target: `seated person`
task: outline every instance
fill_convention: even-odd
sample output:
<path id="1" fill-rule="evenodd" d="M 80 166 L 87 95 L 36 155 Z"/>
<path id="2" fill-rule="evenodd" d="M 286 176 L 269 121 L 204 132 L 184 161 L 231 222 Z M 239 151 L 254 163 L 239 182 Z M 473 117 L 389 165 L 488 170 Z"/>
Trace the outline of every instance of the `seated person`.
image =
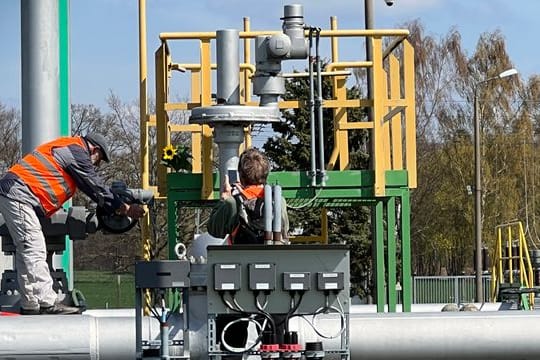
<path id="1" fill-rule="evenodd" d="M 222 238 L 228 237 L 228 242 L 232 244 L 264 244 L 264 189 L 270 169 L 269 161 L 263 153 L 254 148 L 248 148 L 240 156 L 238 166 L 239 183 L 231 185 L 226 174 L 220 201 L 213 209 L 207 226 L 209 234 L 215 237 Z M 288 236 L 289 222 L 287 214 L 285 200 L 282 198 L 282 213 L 281 217 L 282 231 L 282 240 L 278 243 L 288 243 Z"/>

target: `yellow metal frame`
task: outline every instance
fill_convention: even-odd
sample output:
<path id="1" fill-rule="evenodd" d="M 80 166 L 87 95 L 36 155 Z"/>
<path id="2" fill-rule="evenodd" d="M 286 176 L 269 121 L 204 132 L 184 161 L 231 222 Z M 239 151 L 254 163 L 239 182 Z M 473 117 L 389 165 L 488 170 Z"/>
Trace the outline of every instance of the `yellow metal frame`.
<path id="1" fill-rule="evenodd" d="M 321 208 L 321 226 L 320 230 L 321 234 L 319 236 L 315 235 L 307 236 L 308 235 L 294 236 L 290 236 L 289 240 L 292 243 L 313 243 L 328 244 L 329 240 L 328 235 L 328 223 L 327 208 Z"/>
<path id="2" fill-rule="evenodd" d="M 334 133 L 335 145 L 326 168 L 333 169 L 338 165 L 339 169 L 349 169 L 348 131 L 359 129 L 371 129 L 373 137 L 373 162 L 375 174 L 375 196 L 385 196 L 385 182 L 384 174 L 386 170 L 408 169 L 410 188 L 416 187 L 416 160 L 414 96 L 414 57 L 412 47 L 405 37 L 409 34 L 407 30 L 338 30 L 336 18 L 331 18 L 332 29 L 321 31 L 321 38 L 330 38 L 332 46 L 332 60 L 328 66 L 327 73 L 352 68 L 373 68 L 374 99 L 347 99 L 345 74 L 333 76 L 334 88 L 333 99 L 323 101 L 323 107 L 333 109 L 334 117 Z M 188 110 L 195 107 L 211 105 L 211 71 L 217 67 L 211 63 L 211 42 L 215 40 L 215 32 L 188 32 L 184 33 L 160 33 L 162 44 L 156 53 L 156 121 L 159 149 L 169 144 L 171 131 L 192 131 L 194 162 L 194 172 L 203 172 L 203 182 L 202 199 L 208 199 L 212 192 L 211 172 L 212 130 L 208 126 L 193 125 L 181 125 L 171 126 L 168 121 L 167 111 L 176 110 Z M 249 19 L 244 19 L 244 31 L 240 32 L 240 38 L 244 40 L 244 61 L 240 68 L 242 103 L 255 106 L 259 103 L 251 100 L 251 91 L 250 80 L 255 68 L 251 61 L 249 41 L 260 35 L 270 35 L 277 31 L 249 31 Z M 355 61 L 339 62 L 338 57 L 338 40 L 342 37 L 368 37 L 373 43 L 373 61 Z M 191 75 L 191 101 L 176 103 L 168 101 L 169 78 L 171 69 L 179 67 L 185 68 Z M 173 63 L 168 51 L 167 42 L 174 40 L 194 40 L 200 43 L 200 64 Z M 373 108 L 373 119 L 363 122 L 350 122 L 347 117 L 347 109 L 366 105 Z M 403 45 L 400 58 L 383 48 L 383 37 L 397 37 Z M 161 197 L 166 195 L 165 177 L 167 168 L 161 167 L 158 173 L 158 190 Z M 292 100 L 279 102 L 280 109 L 298 108 L 306 105 L 299 101 Z"/>
<path id="3" fill-rule="evenodd" d="M 414 69 L 414 50 L 407 40 L 408 30 L 339 30 L 336 17 L 330 17 L 330 30 L 321 30 L 320 37 L 330 39 L 332 56 L 323 76 L 331 75 L 333 83 L 333 98 L 323 102 L 323 107 L 333 109 L 333 127 L 334 147 L 326 166 L 328 170 L 346 170 L 350 169 L 348 137 L 348 132 L 360 129 L 371 130 L 373 166 L 375 177 L 374 196 L 385 197 L 385 171 L 407 169 L 409 189 L 417 186 Z M 141 161 L 143 188 L 152 188 L 148 182 L 149 157 L 148 152 L 148 127 L 156 126 L 158 151 L 170 144 L 171 132 L 191 132 L 193 173 L 203 173 L 202 179 L 201 200 L 213 199 L 212 159 L 212 130 L 209 126 L 192 124 L 176 125 L 169 123 L 168 111 L 183 110 L 212 105 L 212 71 L 216 69 L 216 64 L 211 64 L 212 44 L 216 38 L 216 32 L 169 32 L 160 34 L 161 46 L 155 51 L 156 77 L 156 117 L 148 114 L 146 94 L 146 41 L 145 0 L 139 0 L 140 11 L 141 105 Z M 252 62 L 251 44 L 257 36 L 275 34 L 281 31 L 251 31 L 249 18 L 243 18 L 243 31 L 238 33 L 243 42 L 243 62 L 240 67 L 241 104 L 257 106 L 257 102 L 251 100 L 251 79 L 256 69 Z M 373 75 L 373 98 L 347 99 L 347 75 L 343 69 L 371 68 Z M 373 44 L 373 61 L 339 61 L 339 42 L 340 38 L 365 38 Z M 181 68 L 189 73 L 191 81 L 191 94 L 189 102 L 170 102 L 169 97 L 169 83 L 172 71 Z M 172 41 L 198 41 L 200 49 L 199 63 L 174 63 L 167 43 Z M 348 121 L 347 108 L 371 107 L 372 118 L 367 121 Z M 309 237 L 298 237 L 296 241 L 328 242 L 326 209 L 321 210 L 321 236 Z M 160 165 L 157 172 L 157 197 L 166 197 L 166 180 L 167 168 Z M 299 100 L 279 101 L 279 109 L 299 108 L 307 105 Z M 247 128 L 244 147 L 251 147 L 251 139 Z M 393 39 L 386 48 L 382 45 L 385 38 Z M 399 53 L 394 50 L 401 45 Z M 364 45 L 359 41 L 359 50 Z"/>
<path id="4" fill-rule="evenodd" d="M 518 260 L 518 267 L 519 277 L 519 281 L 522 287 L 531 288 L 535 286 L 532 265 L 529 254 L 527 241 L 524 232 L 522 222 L 511 222 L 511 223 L 500 225 L 496 227 L 497 235 L 497 241 L 493 258 L 491 291 L 492 293 L 492 301 L 495 301 L 499 285 L 505 282 L 504 272 L 508 271 L 508 275 L 509 283 L 514 283 L 514 275 L 513 260 Z M 518 254 L 513 254 L 512 245 L 517 242 L 518 246 Z M 529 296 L 529 303 L 534 307 L 534 295 L 532 292 Z M 507 256 L 503 256 L 503 245 L 508 248 L 508 252 Z"/>

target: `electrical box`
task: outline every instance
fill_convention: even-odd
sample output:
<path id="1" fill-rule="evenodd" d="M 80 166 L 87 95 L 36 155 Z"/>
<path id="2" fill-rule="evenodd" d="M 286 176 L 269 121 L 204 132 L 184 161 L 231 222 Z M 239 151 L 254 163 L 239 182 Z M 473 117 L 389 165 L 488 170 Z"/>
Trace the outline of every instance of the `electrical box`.
<path id="1" fill-rule="evenodd" d="M 305 291 L 310 290 L 311 274 L 308 272 L 284 272 L 283 275 L 283 289 L 286 291 Z"/>
<path id="2" fill-rule="evenodd" d="M 237 340 L 239 345 L 245 343 L 242 333 L 234 328 L 239 321 L 244 322 L 248 318 L 260 317 L 262 308 L 264 312 L 275 319 L 276 334 L 284 333 L 286 324 L 283 318 L 284 314 L 303 316 L 316 327 L 314 315 L 321 315 L 325 323 L 330 320 L 334 330 L 342 326 L 343 331 L 324 346 L 324 350 L 334 358 L 344 360 L 348 359 L 348 348 L 350 300 L 348 290 L 350 283 L 350 259 L 348 246 L 339 244 L 333 245 L 270 245 L 236 244 L 231 246 L 211 245 L 207 246 L 207 259 L 206 268 L 208 277 L 206 297 L 208 338 L 208 360 L 223 359 L 238 354 L 231 354 L 223 345 L 222 335 L 228 345 Z M 277 351 L 263 351 L 265 356 L 296 359 L 312 357 L 312 352 L 292 351 L 286 346 Z M 326 307 L 331 307 L 341 314 L 327 319 L 326 315 L 318 313 Z M 228 290 L 230 294 L 223 294 Z M 263 305 L 258 302 L 264 300 Z"/>
<path id="3" fill-rule="evenodd" d="M 241 266 L 238 264 L 214 264 L 214 290 L 219 291 L 236 291 L 240 290 L 241 286 Z"/>
<path id="4" fill-rule="evenodd" d="M 341 272 L 317 272 L 317 287 L 319 291 L 338 290 L 344 290 L 344 274 Z"/>
<path id="5" fill-rule="evenodd" d="M 238 244 L 231 246 L 209 245 L 207 260 L 208 283 L 207 302 L 209 316 L 229 315 L 231 310 L 222 300 L 223 291 L 234 291 L 234 298 L 243 310 L 255 313 L 259 312 L 254 301 L 255 292 L 269 292 L 265 312 L 286 315 L 291 309 L 291 297 L 299 295 L 293 293 L 301 291 L 304 295 L 296 310 L 296 314 L 309 314 L 326 305 L 339 307 L 338 302 L 342 304 L 347 313 L 349 300 L 348 288 L 350 283 L 349 266 L 349 251 L 347 245 L 267 245 Z M 336 296 L 326 297 L 325 291 L 337 292 Z"/>
<path id="6" fill-rule="evenodd" d="M 252 263 L 248 265 L 249 285 L 249 290 L 262 291 L 271 291 L 275 290 L 276 278 L 276 273 L 275 264 L 271 263 L 260 263 L 252 264 Z"/>
<path id="7" fill-rule="evenodd" d="M 135 268 L 135 284 L 136 288 L 185 288 L 190 286 L 189 274 L 190 270 L 190 265 L 188 261 L 184 260 L 157 260 L 155 261 L 141 261 L 136 263 Z"/>

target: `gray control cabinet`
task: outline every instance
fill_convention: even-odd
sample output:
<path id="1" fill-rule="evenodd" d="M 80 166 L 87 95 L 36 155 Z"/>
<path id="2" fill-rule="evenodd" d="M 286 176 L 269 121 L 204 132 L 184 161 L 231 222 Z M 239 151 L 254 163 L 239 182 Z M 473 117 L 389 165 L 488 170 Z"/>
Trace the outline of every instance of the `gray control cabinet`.
<path id="1" fill-rule="evenodd" d="M 235 245 L 231 246 L 207 246 L 207 277 L 208 339 L 208 353 L 210 359 L 220 359 L 228 355 L 221 344 L 221 331 L 237 317 L 246 317 L 250 314 L 260 313 L 257 304 L 273 317 L 277 324 L 284 325 L 283 320 L 292 314 L 307 316 L 324 312 L 323 309 L 341 309 L 345 324 L 342 332 L 337 335 L 341 340 L 324 350 L 343 359 L 349 359 L 349 321 L 350 299 L 349 295 L 350 281 L 349 248 L 344 245 Z M 278 352 L 260 354 L 263 358 L 279 356 Z M 298 358 L 304 350 L 295 350 Z M 296 309 L 291 309 L 292 302 L 296 305 Z M 304 349 L 305 344 L 298 344 Z M 283 344 L 282 339 L 277 342 Z"/>
<path id="2" fill-rule="evenodd" d="M 274 245 L 270 246 L 256 245 L 237 245 L 233 246 L 208 246 L 208 314 L 234 314 L 222 301 L 219 289 L 226 290 L 229 286 L 231 291 L 223 292 L 229 299 L 234 291 L 235 300 L 247 311 L 256 311 L 254 303 L 254 292 L 258 291 L 262 302 L 265 291 L 268 303 L 265 311 L 275 314 L 285 314 L 289 311 L 290 297 L 290 290 L 305 291 L 298 312 L 309 313 L 325 305 L 325 294 L 323 288 L 330 292 L 330 305 L 338 307 L 336 298 L 338 296 L 344 311 L 348 313 L 350 276 L 349 269 L 349 249 L 344 245 Z"/>

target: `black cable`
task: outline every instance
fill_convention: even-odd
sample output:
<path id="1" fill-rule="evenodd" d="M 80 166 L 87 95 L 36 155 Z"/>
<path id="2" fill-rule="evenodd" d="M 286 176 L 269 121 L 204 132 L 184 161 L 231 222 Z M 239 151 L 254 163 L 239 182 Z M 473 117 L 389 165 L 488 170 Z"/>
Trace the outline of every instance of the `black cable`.
<path id="1" fill-rule="evenodd" d="M 218 292 L 222 301 L 225 305 L 225 306 L 233 311 L 241 314 L 246 316 L 251 314 L 245 312 L 243 309 L 234 306 L 238 305 L 236 304 L 232 304 L 228 301 L 225 298 L 225 293 L 229 291 L 220 291 Z M 234 299 L 234 293 L 230 295 L 233 297 L 233 301 Z"/>
<path id="2" fill-rule="evenodd" d="M 330 339 L 337 337 L 345 331 L 346 325 L 345 315 L 344 315 L 338 296 L 338 292 L 334 292 L 336 299 L 340 305 L 340 309 L 335 308 L 334 306 L 330 306 L 329 301 L 330 291 L 324 291 L 325 298 L 325 302 L 324 306 L 311 313 L 303 314 L 294 314 L 289 317 L 289 319 L 295 317 L 300 317 L 307 321 L 317 335 L 323 338 Z M 323 334 L 317 329 L 313 323 L 306 319 L 306 315 L 311 315 L 314 320 L 317 315 L 330 312 L 333 311 L 337 312 L 340 316 L 341 323 L 341 327 L 340 331 L 336 335 L 330 336 Z"/>
<path id="3" fill-rule="evenodd" d="M 300 296 L 297 302 L 295 300 L 296 292 L 291 290 L 290 294 L 291 298 L 291 305 L 294 304 L 293 306 L 290 306 L 290 308 L 284 320 L 283 320 L 285 324 L 285 331 L 288 332 L 289 330 L 289 320 L 298 309 L 302 301 L 304 293 L 306 293 L 304 291 L 300 291 L 298 292 Z"/>
<path id="4" fill-rule="evenodd" d="M 155 305 L 151 307 L 150 306 L 150 310 L 153 316 L 160 322 L 161 322 L 161 318 L 155 306 Z"/>
<path id="5" fill-rule="evenodd" d="M 325 298 L 325 302 L 324 306 L 320 308 L 320 309 L 312 314 L 313 315 L 317 315 L 322 313 L 326 313 L 330 308 L 329 301 L 329 297 L 330 293 L 327 289 L 326 291 L 324 291 Z"/>
<path id="6" fill-rule="evenodd" d="M 323 313 L 327 313 L 330 308 L 329 303 L 329 291 L 324 291 L 325 297 L 325 305 L 316 311 L 311 313 L 301 314 L 291 314 L 288 319 L 295 317 L 302 317 L 305 315 L 310 315 L 315 316 Z M 303 292 L 301 293 L 301 297 L 299 300 L 297 308 L 299 307 L 301 300 L 303 296 Z"/>
<path id="7" fill-rule="evenodd" d="M 273 329 L 275 329 L 275 325 L 273 325 L 273 319 L 269 314 L 259 313 L 260 312 L 253 313 L 249 313 L 243 310 L 239 305 L 236 300 L 235 296 L 235 292 L 231 292 L 227 291 L 217 291 L 221 299 L 225 306 L 231 310 L 242 315 L 250 318 L 253 317 L 253 321 L 257 321 L 256 315 L 261 315 L 265 317 L 273 326 Z M 263 334 L 262 329 L 258 336 L 253 345 L 246 349 L 238 353 L 247 353 L 253 350 L 261 341 Z M 227 292 L 232 296 L 233 303 L 229 302 L 225 297 L 225 292 Z M 257 306 L 259 301 L 255 301 Z"/>
<path id="8" fill-rule="evenodd" d="M 258 336 L 257 339 L 255 339 L 254 343 L 250 347 L 246 349 L 242 349 L 241 351 L 236 351 L 224 344 L 229 352 L 240 354 L 247 353 L 251 351 L 261 342 L 263 334 L 262 327 L 262 325 L 261 325 L 257 323 L 260 327 L 261 326 L 261 331 Z M 239 319 L 234 321 L 236 321 L 236 322 L 243 319 Z M 256 321 L 250 319 L 247 321 Z M 222 330 L 225 331 L 225 330 L 226 329 Z"/>
<path id="9" fill-rule="evenodd" d="M 272 328 L 272 332 L 274 336 L 274 339 L 277 334 L 277 330 L 275 322 L 272 316 L 261 307 L 258 300 L 259 291 L 254 291 L 254 296 L 255 304 L 256 308 L 260 311 L 258 313 L 262 315 L 269 320 L 270 324 Z M 267 296 L 266 292 L 264 296 Z"/>

